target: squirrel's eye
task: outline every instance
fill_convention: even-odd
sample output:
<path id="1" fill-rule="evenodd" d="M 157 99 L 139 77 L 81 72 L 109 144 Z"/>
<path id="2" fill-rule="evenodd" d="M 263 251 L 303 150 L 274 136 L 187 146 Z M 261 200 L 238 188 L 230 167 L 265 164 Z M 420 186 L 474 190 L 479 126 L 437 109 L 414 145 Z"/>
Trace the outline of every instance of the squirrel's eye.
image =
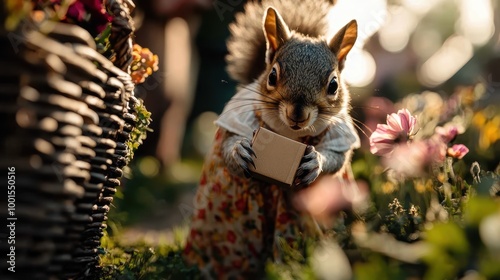
<path id="1" fill-rule="evenodd" d="M 331 79 L 329 85 L 328 84 L 327 94 L 330 95 L 335 95 L 337 91 L 338 87 L 337 78 L 335 77 Z"/>
<path id="2" fill-rule="evenodd" d="M 268 87 L 275 87 L 277 82 L 278 76 L 277 72 L 276 67 L 273 67 L 270 73 L 269 72 L 268 81 Z"/>

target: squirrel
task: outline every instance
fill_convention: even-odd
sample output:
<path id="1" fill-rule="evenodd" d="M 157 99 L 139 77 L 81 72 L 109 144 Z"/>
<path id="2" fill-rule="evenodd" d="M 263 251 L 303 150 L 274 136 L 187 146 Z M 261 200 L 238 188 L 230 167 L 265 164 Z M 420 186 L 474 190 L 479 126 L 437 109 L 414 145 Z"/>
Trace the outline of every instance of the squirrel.
<path id="1" fill-rule="evenodd" d="M 294 192 L 310 185 L 322 174 L 335 174 L 340 176 L 349 163 L 354 149 L 359 147 L 359 138 L 349 114 L 350 95 L 342 77 L 342 72 L 347 55 L 357 39 L 357 21 L 351 20 L 331 38 L 325 38 L 328 26 L 328 13 L 332 5 L 326 0 L 311 1 L 291 0 L 264 0 L 246 3 L 243 12 L 236 15 L 235 20 L 230 26 L 231 35 L 228 41 L 227 70 L 229 75 L 239 83 L 237 92 L 227 104 L 216 122 L 218 127 L 212 148 L 206 157 L 194 203 L 195 209 L 184 253 L 184 259 L 190 264 L 198 266 L 205 278 L 230 279 L 262 277 L 267 259 L 282 260 L 284 246 L 295 246 L 308 230 L 301 213 L 296 211 L 290 201 Z M 253 132 L 260 127 L 265 127 L 281 135 L 308 145 L 295 176 L 294 185 L 288 189 L 252 178 L 249 169 L 255 155 L 251 143 Z"/>

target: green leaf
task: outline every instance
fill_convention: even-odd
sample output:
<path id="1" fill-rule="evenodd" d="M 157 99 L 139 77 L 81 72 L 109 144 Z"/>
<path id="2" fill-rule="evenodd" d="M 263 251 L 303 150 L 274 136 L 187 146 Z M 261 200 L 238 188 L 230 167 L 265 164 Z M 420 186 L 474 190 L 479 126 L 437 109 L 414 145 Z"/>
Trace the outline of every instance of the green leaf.
<path id="1" fill-rule="evenodd" d="M 446 279 L 455 278 L 460 270 L 465 268 L 470 248 L 465 232 L 455 223 L 450 222 L 448 223 L 440 223 L 434 224 L 432 228 L 426 232 L 426 240 L 431 247 L 430 252 L 424 257 L 424 261 L 428 264 L 429 268 L 425 275 L 425 279 Z"/>
<path id="2" fill-rule="evenodd" d="M 465 233 L 457 224 L 451 223 L 439 223 L 434 225 L 430 230 L 426 232 L 426 241 L 435 246 L 442 249 L 447 250 L 451 253 L 455 254 L 458 256 L 462 256 L 466 255 L 469 251 L 469 245 L 467 241 Z"/>
<path id="3" fill-rule="evenodd" d="M 390 266 L 381 256 L 375 255 L 369 256 L 368 262 L 364 263 L 356 263 L 354 267 L 354 274 L 356 280 L 362 280 L 385 279 L 405 279 L 405 278 L 401 270 L 398 266 Z"/>
<path id="4" fill-rule="evenodd" d="M 490 197 L 477 196 L 470 199 L 465 207 L 465 211 L 464 218 L 467 224 L 475 227 L 479 225 L 483 218 L 487 216 L 492 214 L 500 209 L 500 204 L 496 202 Z"/>

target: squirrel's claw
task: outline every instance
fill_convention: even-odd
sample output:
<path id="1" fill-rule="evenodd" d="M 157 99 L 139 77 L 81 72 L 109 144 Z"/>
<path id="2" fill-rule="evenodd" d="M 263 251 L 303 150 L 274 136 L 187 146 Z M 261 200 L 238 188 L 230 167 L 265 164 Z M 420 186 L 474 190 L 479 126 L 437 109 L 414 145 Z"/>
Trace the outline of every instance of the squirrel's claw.
<path id="1" fill-rule="evenodd" d="M 257 158 L 257 155 L 256 154 L 250 146 L 247 150 L 250 154 L 252 156 L 256 158 Z M 254 165 L 253 161 L 252 159 L 252 163 L 255 169 L 255 163 Z"/>
<path id="2" fill-rule="evenodd" d="M 243 172 L 246 178 L 250 178 L 251 176 L 250 170 L 247 168 L 241 167 L 243 168 Z"/>
<path id="3" fill-rule="evenodd" d="M 246 177 L 250 177 L 250 171 L 249 166 L 252 165 L 255 169 L 255 164 L 252 157 L 253 155 L 255 158 L 255 154 L 251 146 L 251 144 L 249 140 L 245 138 L 246 139 L 242 139 L 237 142 L 233 151 L 233 158 L 243 171 L 243 172 Z"/>
<path id="4" fill-rule="evenodd" d="M 298 169 L 296 173 L 296 177 L 294 181 L 294 185 L 300 188 L 308 185 L 312 183 L 320 174 L 322 170 L 322 163 L 320 158 L 321 156 L 315 149 L 313 146 L 308 146 L 302 159 Z"/>

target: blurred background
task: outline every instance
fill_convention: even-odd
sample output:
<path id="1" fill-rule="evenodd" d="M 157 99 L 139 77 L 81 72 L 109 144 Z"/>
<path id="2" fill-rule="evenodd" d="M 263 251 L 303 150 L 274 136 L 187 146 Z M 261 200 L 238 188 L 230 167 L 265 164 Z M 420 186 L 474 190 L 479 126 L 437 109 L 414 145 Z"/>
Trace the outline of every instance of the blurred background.
<path id="1" fill-rule="evenodd" d="M 215 130 L 213 123 L 235 91 L 236 84 L 230 79 L 225 71 L 226 40 L 229 34 L 228 27 L 237 12 L 243 10 L 244 0 L 146 0 L 137 2 L 138 8 L 135 15 L 137 26 L 137 43 L 147 46 L 160 57 L 160 70 L 137 88 L 138 95 L 145 99 L 145 105 L 152 114 L 152 131 L 138 151 L 127 172 L 125 184 L 115 199 L 115 207 L 110 213 L 110 225 L 123 225 L 126 239 L 133 241 L 144 238 L 147 243 L 173 238 L 172 228 L 187 224 L 192 213 L 192 203 L 205 155 L 210 147 Z M 396 112 L 399 100 L 416 93 L 423 93 L 417 98 L 407 100 L 407 106 L 436 106 L 436 110 L 442 110 L 449 97 L 466 86 L 476 87 L 470 94 L 480 94 L 483 110 L 473 118 L 473 132 L 463 136 L 462 142 L 467 143 L 471 151 L 465 160 L 469 163 L 478 161 L 489 170 L 494 170 L 499 163 L 500 113 L 500 2 L 496 0 L 337 0 L 331 14 L 332 28 L 329 37 L 352 18 L 358 19 L 359 39 L 348 57 L 343 75 L 351 89 L 353 115 L 359 122 L 360 136 L 364 144 L 359 153 L 367 150 L 368 138 L 378 122 L 385 122 L 386 114 Z"/>

